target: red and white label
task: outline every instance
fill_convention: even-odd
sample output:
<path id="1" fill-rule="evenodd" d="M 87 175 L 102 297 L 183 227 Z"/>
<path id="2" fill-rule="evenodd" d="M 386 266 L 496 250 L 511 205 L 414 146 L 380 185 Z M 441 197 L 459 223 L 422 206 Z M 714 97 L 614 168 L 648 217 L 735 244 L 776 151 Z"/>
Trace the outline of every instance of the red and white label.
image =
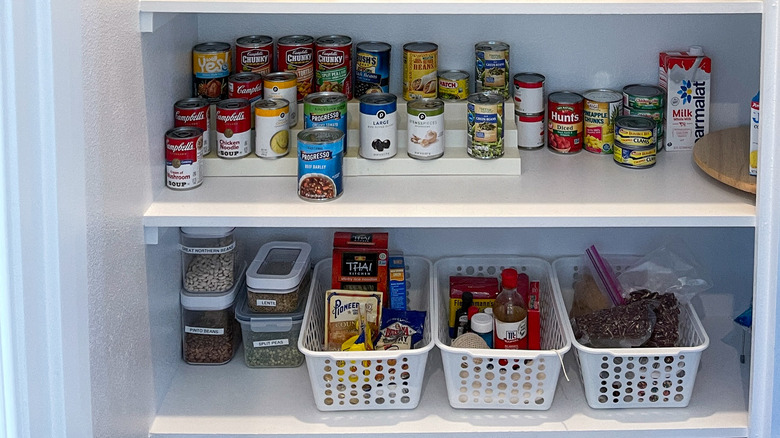
<path id="1" fill-rule="evenodd" d="M 544 114 L 532 115 L 519 114 L 515 113 L 515 119 L 517 131 L 517 145 L 521 148 L 537 148 L 544 145 L 545 128 L 544 119 Z"/>
<path id="2" fill-rule="evenodd" d="M 494 339 L 494 348 L 499 349 L 507 349 L 512 350 L 525 349 L 527 346 L 527 318 L 525 318 L 517 322 L 503 322 L 497 319 L 495 320 Z"/>
<path id="3" fill-rule="evenodd" d="M 263 92 L 263 82 L 260 77 L 256 80 L 243 82 L 238 82 L 233 80 L 229 80 L 228 87 L 228 98 L 241 98 L 253 102 L 262 98 Z"/>
<path id="4" fill-rule="evenodd" d="M 514 93 L 515 111 L 526 114 L 535 114 L 544 112 L 544 91 L 543 82 L 529 83 L 514 80 Z"/>
<path id="5" fill-rule="evenodd" d="M 182 138 L 175 138 L 167 136 L 165 140 L 166 146 L 166 186 L 172 189 L 185 190 L 199 186 L 202 182 L 202 175 L 200 171 L 200 161 L 203 135 L 196 136 L 198 137 Z"/>
<path id="6" fill-rule="evenodd" d="M 210 153 L 211 148 L 210 147 L 209 134 L 211 130 L 211 120 L 209 108 L 209 105 L 205 105 L 197 108 L 174 108 L 174 127 L 189 126 L 200 128 L 203 132 L 203 148 L 202 152 L 204 156 Z"/>
<path id="7" fill-rule="evenodd" d="M 269 45 L 269 48 L 248 48 L 236 46 L 236 54 L 237 72 L 250 72 L 262 74 L 270 73 L 271 69 L 272 53 Z"/>
<path id="8" fill-rule="evenodd" d="M 248 105 L 235 109 L 217 108 L 217 121 L 216 125 L 217 137 L 217 155 L 222 158 L 238 158 L 248 155 L 251 151 L 251 129 L 250 106 Z"/>

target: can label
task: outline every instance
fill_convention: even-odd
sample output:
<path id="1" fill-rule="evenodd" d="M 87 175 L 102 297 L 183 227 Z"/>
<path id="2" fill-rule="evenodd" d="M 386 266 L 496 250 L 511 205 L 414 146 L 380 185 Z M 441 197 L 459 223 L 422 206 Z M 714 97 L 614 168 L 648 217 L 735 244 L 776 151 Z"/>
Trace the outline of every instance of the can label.
<path id="1" fill-rule="evenodd" d="M 207 99 L 211 102 L 215 102 L 219 100 L 227 97 L 227 80 L 230 74 L 231 62 L 231 56 L 230 45 L 225 43 L 207 43 L 195 46 L 192 53 L 193 59 L 193 95 L 197 97 L 203 97 Z"/>
<path id="2" fill-rule="evenodd" d="M 200 170 L 200 160 L 202 156 L 202 144 L 203 136 L 201 130 L 191 127 L 182 127 L 169 130 L 165 135 L 166 157 L 166 187 L 177 190 L 185 190 L 197 187 L 202 183 L 202 174 Z"/>
<path id="3" fill-rule="evenodd" d="M 646 110 L 642 110 L 623 107 L 623 115 L 628 115 L 644 117 L 655 121 L 656 123 L 657 150 L 660 151 L 664 148 L 664 109 Z"/>
<path id="4" fill-rule="evenodd" d="M 210 143 L 209 139 L 211 130 L 211 125 L 210 106 L 205 99 L 195 98 L 190 99 L 186 99 L 176 102 L 174 106 L 174 127 L 188 126 L 200 128 L 203 132 L 202 155 L 204 156 L 210 154 Z"/>
<path id="5" fill-rule="evenodd" d="M 260 101 L 255 107 L 255 151 L 256 155 L 262 158 L 278 158 L 287 155 L 289 151 L 289 102 L 281 100 L 273 100 L 269 102 L 267 101 Z"/>
<path id="6" fill-rule="evenodd" d="M 406 101 L 421 98 L 436 98 L 437 94 L 438 78 L 437 79 L 438 54 L 436 49 L 429 51 L 416 52 L 405 49 L 403 59 L 404 74 L 403 83 L 403 96 Z"/>
<path id="7" fill-rule="evenodd" d="M 351 85 L 352 79 L 351 74 L 352 62 L 351 55 L 352 45 L 348 44 L 340 47 L 326 47 L 322 48 L 318 47 L 316 51 L 316 88 L 317 92 L 326 91 L 339 92 L 345 94 L 348 100 L 352 98 L 352 90 Z"/>
<path id="8" fill-rule="evenodd" d="M 469 77 L 468 73 L 456 71 L 457 72 L 445 72 L 440 74 L 438 78 L 438 98 L 445 100 L 465 100 L 469 95 Z"/>
<path id="9" fill-rule="evenodd" d="M 294 72 L 297 77 L 297 94 L 296 101 L 300 101 L 314 90 L 314 44 L 312 38 L 310 42 L 291 45 L 287 45 L 280 41 L 278 45 L 277 71 L 287 71 Z"/>
<path id="10" fill-rule="evenodd" d="M 285 74 L 272 73 L 264 77 L 264 99 L 282 99 L 286 100 L 290 103 L 289 107 L 288 122 L 291 128 L 295 127 L 298 122 L 298 108 L 297 101 L 298 91 L 296 87 L 296 78 Z"/>
<path id="11" fill-rule="evenodd" d="M 663 109 L 665 105 L 664 89 L 654 85 L 648 85 L 634 84 L 623 87 L 623 106 L 627 108 L 653 110 L 656 109 Z"/>
<path id="12" fill-rule="evenodd" d="M 443 104 L 439 107 L 431 109 L 416 109 L 411 105 L 407 105 L 407 111 L 408 115 L 407 120 L 407 152 L 410 157 L 421 159 L 430 159 L 437 158 L 443 155 L 444 151 L 444 109 Z"/>
<path id="13" fill-rule="evenodd" d="M 261 75 L 254 73 L 240 73 L 229 76 L 228 87 L 228 98 L 239 98 L 248 100 L 251 103 L 262 98 L 263 92 L 263 81 Z"/>
<path id="14" fill-rule="evenodd" d="M 395 156 L 398 148 L 397 139 L 397 104 L 394 95 L 384 94 L 372 94 L 361 99 L 360 108 L 360 147 L 359 152 L 361 157 L 369 159 L 386 159 Z"/>
<path id="15" fill-rule="evenodd" d="M 478 50 L 476 52 L 476 91 L 500 95 L 505 99 L 509 98 L 509 50 Z"/>
<path id="16" fill-rule="evenodd" d="M 544 76 L 534 73 L 520 73 L 515 75 L 513 79 L 514 91 L 513 97 L 515 104 L 515 111 L 524 114 L 538 114 L 544 112 Z"/>
<path id="17" fill-rule="evenodd" d="M 603 154 L 611 154 L 615 136 L 615 120 L 619 115 L 622 104 L 620 97 L 615 101 L 605 102 L 588 99 L 584 99 L 584 128 L 585 132 L 584 147 L 588 152 Z"/>
<path id="18" fill-rule="evenodd" d="M 390 46 L 383 43 L 369 43 L 365 45 L 361 44 L 357 44 L 356 59 L 355 86 L 354 96 L 358 98 L 370 93 L 389 93 Z"/>
<path id="19" fill-rule="evenodd" d="M 236 40 L 235 52 L 236 60 L 236 72 L 251 72 L 261 74 L 265 74 L 272 71 L 273 50 L 272 37 L 247 37 Z"/>
<path id="20" fill-rule="evenodd" d="M 468 133 L 467 152 L 469 156 L 482 159 L 491 159 L 503 156 L 504 152 L 503 119 L 503 100 L 497 103 L 489 102 L 472 102 L 470 97 L 467 107 L 467 119 Z"/>
<path id="21" fill-rule="evenodd" d="M 548 104 L 548 144 L 549 148 L 556 152 L 563 153 L 574 153 L 578 152 L 582 149 L 583 137 L 583 103 L 581 97 L 570 102 L 556 102 L 552 94 Z"/>
<path id="22" fill-rule="evenodd" d="M 519 148 L 530 149 L 535 149 L 543 146 L 545 133 L 544 114 L 525 114 L 515 113 L 515 118 L 517 133 L 517 144 Z"/>
<path id="23" fill-rule="evenodd" d="M 323 93 L 310 94 L 304 102 L 304 128 L 310 128 L 320 126 L 327 126 L 339 129 L 345 135 L 344 142 L 346 146 L 347 124 L 347 101 L 343 94 L 337 93 Z M 309 99 L 312 97 L 322 95 L 320 94 L 335 95 L 321 99 Z M 315 103 L 309 100 L 321 100 L 321 103 Z"/>
<path id="24" fill-rule="evenodd" d="M 656 162 L 656 149 L 654 145 L 650 147 L 633 147 L 620 144 L 616 142 L 613 148 L 613 157 L 615 162 L 625 167 L 634 168 L 645 168 L 652 167 Z"/>
<path id="25" fill-rule="evenodd" d="M 615 139 L 623 145 L 626 146 L 648 146 L 652 145 L 655 146 L 657 141 L 655 133 L 653 129 L 638 129 L 623 127 L 617 127 L 615 130 Z"/>
<path id="26" fill-rule="evenodd" d="M 343 193 L 343 160 L 344 140 L 343 133 L 333 128 L 323 127 L 304 129 L 298 135 L 298 196 L 307 200 L 328 200 L 338 198 Z"/>
<path id="27" fill-rule="evenodd" d="M 235 99 L 233 100 L 226 100 L 219 103 L 216 108 L 217 156 L 223 158 L 238 158 L 248 155 L 251 151 L 251 122 L 250 107 L 248 103 L 242 99 Z"/>

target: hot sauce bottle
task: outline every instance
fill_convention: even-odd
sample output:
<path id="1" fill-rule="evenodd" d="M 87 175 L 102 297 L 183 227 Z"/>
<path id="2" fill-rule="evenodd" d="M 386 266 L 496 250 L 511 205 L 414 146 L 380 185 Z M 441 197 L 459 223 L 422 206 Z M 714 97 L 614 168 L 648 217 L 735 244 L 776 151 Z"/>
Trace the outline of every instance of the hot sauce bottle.
<path id="1" fill-rule="evenodd" d="M 502 289 L 492 306 L 495 323 L 494 336 L 494 349 L 511 349 L 515 350 L 527 348 L 527 311 L 524 298 L 518 291 L 518 284 L 522 284 L 526 293 L 529 282 L 527 274 L 519 274 L 514 268 L 503 269 L 501 276 Z"/>

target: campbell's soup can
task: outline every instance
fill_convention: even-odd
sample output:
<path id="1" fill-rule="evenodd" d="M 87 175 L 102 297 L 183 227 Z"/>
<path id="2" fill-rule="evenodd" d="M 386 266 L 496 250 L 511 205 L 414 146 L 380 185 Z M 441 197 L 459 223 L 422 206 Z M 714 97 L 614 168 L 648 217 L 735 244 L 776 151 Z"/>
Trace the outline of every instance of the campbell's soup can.
<path id="1" fill-rule="evenodd" d="M 298 122 L 298 110 L 297 97 L 298 93 L 297 84 L 297 77 L 295 73 L 291 72 L 274 72 L 263 75 L 264 83 L 264 89 L 263 94 L 265 99 L 282 99 L 286 100 L 290 103 L 288 121 L 290 127 L 292 128 L 296 126 Z"/>
<path id="2" fill-rule="evenodd" d="M 230 75 L 228 82 L 228 98 L 232 99 L 236 98 L 245 99 L 252 103 L 263 98 L 263 80 L 261 74 L 247 72 Z"/>
<path id="3" fill-rule="evenodd" d="M 188 126 L 197 127 L 203 131 L 202 154 L 204 157 L 210 153 L 210 146 L 211 118 L 210 105 L 206 99 L 197 97 L 179 100 L 174 105 L 174 127 Z"/>
<path id="4" fill-rule="evenodd" d="M 360 140 L 359 155 L 364 158 L 371 159 L 386 159 L 395 156 L 398 150 L 397 131 L 397 98 L 394 94 L 384 93 L 371 93 L 360 97 L 360 120 L 359 124 Z"/>
<path id="5" fill-rule="evenodd" d="M 341 196 L 343 192 L 343 178 L 344 134 L 339 129 L 325 126 L 318 126 L 300 131 L 297 136 L 298 166 L 298 194 L 301 199 L 312 201 L 325 201 L 335 199 Z"/>
<path id="6" fill-rule="evenodd" d="M 337 35 L 319 37 L 315 42 L 315 76 L 316 92 L 339 92 L 345 94 L 348 100 L 352 98 L 352 40 L 349 36 Z"/>
<path id="7" fill-rule="evenodd" d="M 169 129 L 165 135 L 166 159 L 166 186 L 171 189 L 178 190 L 187 190 L 200 186 L 203 180 L 200 164 L 202 153 L 203 130 L 190 126 L 182 126 Z"/>
<path id="8" fill-rule="evenodd" d="M 250 72 L 260 74 L 268 73 L 272 71 L 273 61 L 273 37 L 262 35 L 251 35 L 241 37 L 237 39 L 235 44 L 236 72 Z"/>
<path id="9" fill-rule="evenodd" d="M 304 97 L 314 91 L 314 71 L 315 67 L 314 54 L 314 38 L 306 35 L 293 35 L 281 37 L 277 42 L 277 72 L 294 72 L 297 77 L 297 101 L 302 101 Z"/>
<path id="10" fill-rule="evenodd" d="M 416 99 L 407 103 L 407 154 L 413 158 L 427 160 L 438 158 L 444 154 L 445 143 L 444 102 L 439 99 Z"/>
<path id="11" fill-rule="evenodd" d="M 514 90 L 513 97 L 515 104 L 515 111 L 525 114 L 536 114 L 543 113 L 545 109 L 544 87 L 545 77 L 541 74 L 529 72 L 518 73 L 513 76 L 513 82 Z"/>
<path id="12" fill-rule="evenodd" d="M 436 98 L 437 94 L 438 80 L 437 76 L 438 60 L 438 46 L 430 42 L 412 42 L 403 45 L 403 98 L 408 101 L 420 98 Z"/>
<path id="13" fill-rule="evenodd" d="M 475 44 L 475 66 L 476 74 L 475 78 L 476 92 L 481 93 L 498 94 L 504 99 L 509 99 L 509 84 L 510 86 L 509 73 L 510 69 L 509 58 L 510 46 L 506 43 L 499 41 L 483 41 Z"/>
<path id="14" fill-rule="evenodd" d="M 622 108 L 622 92 L 606 89 L 587 90 L 584 94 L 584 117 L 583 121 L 584 129 L 584 147 L 586 151 L 599 154 L 612 154 L 612 147 L 614 143 L 615 119 L 620 115 Z"/>
<path id="15" fill-rule="evenodd" d="M 504 99 L 500 94 L 476 93 L 469 96 L 467 102 L 467 152 L 469 156 L 481 159 L 495 159 L 504 155 L 503 115 Z"/>
<path id="16" fill-rule="evenodd" d="M 288 121 L 290 104 L 287 100 L 281 99 L 266 99 L 255 102 L 254 107 L 255 131 L 255 154 L 262 158 L 279 158 L 285 156 L 289 153 L 289 144 L 290 130 Z"/>
<path id="17" fill-rule="evenodd" d="M 359 98 L 366 94 L 375 93 L 389 93 L 389 81 L 391 45 L 384 42 L 372 41 L 356 43 L 355 84 L 354 97 Z"/>
<path id="18" fill-rule="evenodd" d="M 458 101 L 467 99 L 470 94 L 469 82 L 470 76 L 467 72 L 460 70 L 447 70 L 439 72 L 438 77 L 438 98 L 447 101 Z"/>
<path id="19" fill-rule="evenodd" d="M 232 65 L 231 60 L 231 48 L 230 44 L 221 42 L 209 42 L 196 45 L 192 50 L 193 68 L 193 96 L 206 98 L 211 104 L 227 97 L 227 83 L 231 70 Z"/>
<path id="20" fill-rule="evenodd" d="M 515 119 L 517 134 L 517 147 L 523 149 L 537 149 L 544 146 L 545 132 L 544 113 L 534 114 L 527 114 L 515 112 Z"/>
<path id="21" fill-rule="evenodd" d="M 579 152 L 582 148 L 583 138 L 583 96 L 577 93 L 566 91 L 551 93 L 548 97 L 548 147 L 553 151 L 564 154 L 570 154 Z"/>
<path id="22" fill-rule="evenodd" d="M 226 99 L 217 103 L 216 108 L 216 122 L 217 156 L 221 158 L 239 158 L 248 155 L 251 151 L 252 138 L 251 125 L 251 116 L 250 103 L 245 99 Z"/>
<path id="23" fill-rule="evenodd" d="M 317 92 L 308 95 L 304 100 L 304 128 L 309 128 L 319 126 L 328 126 L 336 128 L 344 133 L 344 146 L 347 147 L 347 98 L 345 94 L 336 92 Z"/>

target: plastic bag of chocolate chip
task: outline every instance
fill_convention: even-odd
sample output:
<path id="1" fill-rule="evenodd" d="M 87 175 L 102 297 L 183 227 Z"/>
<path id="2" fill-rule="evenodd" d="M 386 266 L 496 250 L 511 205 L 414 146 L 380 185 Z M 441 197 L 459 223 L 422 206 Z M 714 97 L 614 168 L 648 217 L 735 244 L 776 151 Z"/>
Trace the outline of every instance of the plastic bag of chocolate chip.
<path id="1" fill-rule="evenodd" d="M 642 346 L 651 336 L 657 319 L 654 309 L 658 304 L 651 300 L 644 300 L 597 311 L 589 314 L 576 317 L 571 319 L 572 329 L 576 339 L 583 345 L 595 348 L 629 348 Z"/>

